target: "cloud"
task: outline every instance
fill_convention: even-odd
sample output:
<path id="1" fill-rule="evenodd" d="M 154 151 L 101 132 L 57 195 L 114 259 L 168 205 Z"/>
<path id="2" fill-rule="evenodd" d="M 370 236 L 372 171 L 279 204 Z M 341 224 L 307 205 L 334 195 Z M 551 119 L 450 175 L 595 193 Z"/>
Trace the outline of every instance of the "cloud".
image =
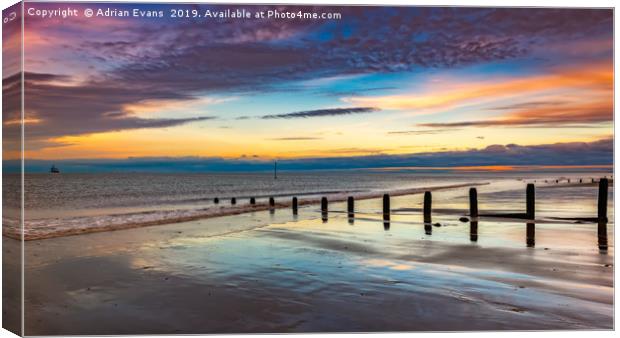
<path id="1" fill-rule="evenodd" d="M 489 108 L 495 110 L 511 110 L 527 108 L 537 108 L 545 106 L 556 106 L 568 103 L 567 101 L 557 100 L 550 101 L 535 101 L 523 102 L 501 106 Z"/>
<path id="2" fill-rule="evenodd" d="M 201 116 L 182 118 L 140 118 L 126 108 L 139 102 L 156 100 L 173 101 L 186 101 L 195 99 L 190 95 L 169 91 L 143 90 L 139 88 L 128 88 L 120 84 L 101 82 L 88 82 L 75 85 L 63 85 L 56 82 L 65 81 L 69 78 L 63 75 L 33 73 L 27 72 L 25 76 L 25 118 L 38 121 L 26 129 L 26 138 L 51 138 L 64 136 L 133 129 L 172 127 L 189 123 L 215 119 L 210 116 Z M 4 94 L 9 98 L 20 93 L 11 89 L 19 84 L 18 79 L 14 76 L 3 79 Z"/>
<path id="3" fill-rule="evenodd" d="M 431 113 L 481 100 L 494 100 L 521 95 L 550 91 L 569 90 L 578 90 L 589 96 L 603 93 L 610 97 L 613 89 L 613 67 L 610 61 L 596 64 L 583 65 L 577 69 L 570 67 L 555 70 L 546 74 L 540 74 L 486 81 L 473 81 L 469 80 L 447 81 L 429 85 L 420 92 L 408 94 L 364 97 L 344 97 L 344 101 L 351 104 L 376 106 L 382 109 L 408 110 L 413 112 L 426 113 Z"/>
<path id="4" fill-rule="evenodd" d="M 6 22 L 3 21 L 2 31 L 2 58 L 3 62 L 2 69 L 3 74 L 11 74 L 21 69 L 21 65 L 22 57 L 21 53 L 22 49 L 22 42 L 21 35 L 22 29 L 21 4 L 16 4 L 3 10 L 3 20 L 6 18 Z M 10 16 L 11 18 L 14 12 L 15 18 L 10 21 Z"/>
<path id="5" fill-rule="evenodd" d="M 67 48 L 76 51 L 84 59 L 99 60 L 108 73 L 99 75 L 140 87 L 145 85 L 167 90 L 198 91 L 228 90 L 247 91 L 268 91 L 293 81 L 357 74 L 414 71 L 423 68 L 446 68 L 526 57 L 536 48 L 553 42 L 580 41 L 591 37 L 610 38 L 613 25 L 613 11 L 606 9 L 482 8 L 365 7 L 311 6 L 253 6 L 253 10 L 276 9 L 281 11 L 340 12 L 343 18 L 337 22 L 314 20 L 193 20 L 169 22 L 141 20 L 133 20 L 131 25 L 112 25 L 104 20 L 74 20 L 64 23 L 61 30 L 55 30 L 41 22 L 33 22 L 34 29 L 43 30 L 56 41 L 66 41 Z M 192 5 L 191 9 L 236 9 L 248 6 Z M 106 39 L 100 31 L 115 26 L 114 36 Z M 166 5 L 148 5 L 166 10 L 171 7 Z M 43 4 L 29 4 L 35 7 L 50 6 Z"/>
<path id="6" fill-rule="evenodd" d="M 261 117 L 263 119 L 280 119 L 301 118 L 320 117 L 331 116 L 335 116 L 357 114 L 370 113 L 380 111 L 380 109 L 372 107 L 355 107 L 351 108 L 340 108 L 324 109 L 305 111 L 296 112 L 281 114 L 270 115 L 266 115 Z"/>
<path id="7" fill-rule="evenodd" d="M 282 11 L 341 12 L 344 19 L 337 21 L 305 20 L 165 20 L 110 18 L 63 20 L 44 20 L 34 17 L 30 18 L 25 36 L 28 41 L 27 66 L 38 69 L 29 73 L 26 85 L 27 114 L 41 121 L 28 130 L 28 136 L 44 138 L 140 128 L 157 128 L 206 120 L 211 117 L 148 119 L 133 115 L 126 108 L 148 101 L 192 101 L 201 96 L 223 93 L 250 93 L 288 90 L 294 82 L 361 74 L 385 74 L 493 63 L 516 59 L 530 61 L 534 58 L 554 63 L 562 62 L 544 53 L 544 46 L 582 42 L 586 40 L 611 41 L 614 11 L 607 9 L 374 7 L 302 6 L 255 6 L 254 10 L 275 9 Z M 351 105 L 376 109 L 433 109 L 452 106 L 471 100 L 528 91 L 539 82 L 545 84 L 544 90 L 555 88 L 550 81 L 532 80 L 506 87 L 474 85 L 474 91 L 464 87 L 448 91 L 401 97 L 385 97 L 351 98 Z M 323 110 L 272 115 L 264 118 L 286 118 L 343 115 L 358 112 Z M 177 5 L 151 4 L 138 6 L 117 4 L 119 8 L 143 8 L 167 10 Z M 182 5 L 192 9 L 235 9 L 249 6 L 207 5 Z M 584 72 L 581 83 L 601 80 L 597 74 Z M 106 4 L 75 4 L 76 8 L 106 8 Z M 56 69 L 69 75 L 43 74 L 42 69 Z M 29 3 L 28 7 L 53 8 L 53 4 Z M 610 52 L 611 45 L 601 44 L 602 52 Z M 578 51 L 570 58 L 582 58 Z M 586 58 L 589 63 L 594 56 L 588 54 Z M 363 88 L 356 91 L 357 95 L 363 94 Z M 612 83 L 607 77 L 603 82 Z"/>
<path id="8" fill-rule="evenodd" d="M 318 93 L 322 95 L 340 97 L 360 96 L 369 95 L 369 93 L 376 91 L 386 91 L 400 89 L 399 87 L 391 86 L 386 86 L 382 87 L 361 88 L 341 91 L 337 90 L 320 90 Z"/>
<path id="9" fill-rule="evenodd" d="M 574 126 L 578 127 L 601 123 L 609 123 L 613 121 L 613 98 L 611 97 L 594 102 L 568 103 L 552 106 L 548 105 L 534 106 L 530 109 L 515 110 L 503 117 L 494 119 L 477 120 L 456 122 L 424 123 L 419 124 L 417 126 L 435 128 L 451 128 L 474 127 L 494 127 L 498 126 L 511 127 L 530 127 L 534 126 L 559 127 L 564 126 L 569 127 Z"/>

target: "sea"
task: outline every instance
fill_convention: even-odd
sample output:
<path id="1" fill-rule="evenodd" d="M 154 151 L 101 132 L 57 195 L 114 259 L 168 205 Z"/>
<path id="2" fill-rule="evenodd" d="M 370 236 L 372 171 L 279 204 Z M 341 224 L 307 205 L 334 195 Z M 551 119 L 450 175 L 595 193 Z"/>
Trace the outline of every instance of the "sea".
<path id="1" fill-rule="evenodd" d="M 523 208 L 526 183 L 535 183 L 537 187 L 537 198 L 549 215 L 558 216 L 570 213 L 595 217 L 598 188 L 594 182 L 603 177 L 612 178 L 612 168 L 565 168 L 557 169 L 505 168 L 497 170 L 437 170 L 427 169 L 314 171 L 310 172 L 280 172 L 276 179 L 273 173 L 102 173 L 92 174 L 64 173 L 26 174 L 24 178 L 24 216 L 25 226 L 58 228 L 94 224 L 101 226 L 164 220 L 169 223 L 188 216 L 195 216 L 214 208 L 221 208 L 231 204 L 229 199 L 236 198 L 237 208 L 250 207 L 249 198 L 254 197 L 258 203 L 265 203 L 271 196 L 277 201 L 289 201 L 294 196 L 300 200 L 342 194 L 354 196 L 370 192 L 389 192 L 404 189 L 440 187 L 454 185 L 479 185 L 481 205 L 489 209 L 518 211 Z M 6 173 L 3 177 L 3 218 L 6 222 L 19 216 L 20 196 L 20 175 Z M 433 208 L 467 209 L 467 187 L 435 191 Z M 398 207 L 419 207 L 422 202 L 420 195 L 399 201 Z M 609 195 L 609 205 L 613 212 L 613 183 Z M 214 198 L 219 198 L 219 204 L 215 205 Z M 553 186 L 565 188 L 553 190 Z"/>

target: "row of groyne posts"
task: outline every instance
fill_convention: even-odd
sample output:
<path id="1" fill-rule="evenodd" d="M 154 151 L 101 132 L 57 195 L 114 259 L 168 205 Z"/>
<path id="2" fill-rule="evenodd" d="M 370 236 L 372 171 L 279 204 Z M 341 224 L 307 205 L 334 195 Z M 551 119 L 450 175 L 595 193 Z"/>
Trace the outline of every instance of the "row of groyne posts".
<path id="1" fill-rule="evenodd" d="M 526 245 L 530 247 L 535 246 L 535 186 L 532 182 L 526 185 L 526 208 L 525 213 L 479 213 L 478 198 L 477 188 L 469 188 L 469 220 L 465 216 L 459 219 L 464 222 L 470 221 L 470 240 L 474 242 L 478 241 L 478 222 L 482 216 L 490 219 L 499 218 L 517 220 L 526 220 Z M 607 212 L 609 182 L 607 178 L 600 178 L 598 186 L 598 208 L 596 217 L 554 217 L 553 220 L 570 221 L 581 223 L 598 223 L 598 247 L 601 252 L 606 252 L 608 248 L 607 225 L 608 221 Z M 428 236 L 432 234 L 432 195 L 431 191 L 425 191 L 423 203 L 423 219 L 425 232 Z M 391 210 L 389 194 L 383 194 L 383 222 L 385 230 L 389 230 Z M 347 196 L 347 212 L 349 224 L 353 224 L 355 217 L 355 200 L 353 196 Z M 320 203 L 321 217 L 323 222 L 328 222 L 328 197 L 322 197 Z M 297 197 L 293 197 L 291 204 L 293 215 L 298 215 L 299 202 Z M 275 211 L 276 205 L 274 197 L 270 197 L 268 206 L 271 213 Z M 249 201 L 251 205 L 256 205 L 256 199 L 252 196 Z M 237 203 L 236 198 L 232 197 L 230 201 L 233 206 Z M 213 203 L 218 204 L 220 198 L 214 198 Z M 578 182 L 583 183 L 582 178 Z M 591 183 L 595 183 L 594 178 Z"/>

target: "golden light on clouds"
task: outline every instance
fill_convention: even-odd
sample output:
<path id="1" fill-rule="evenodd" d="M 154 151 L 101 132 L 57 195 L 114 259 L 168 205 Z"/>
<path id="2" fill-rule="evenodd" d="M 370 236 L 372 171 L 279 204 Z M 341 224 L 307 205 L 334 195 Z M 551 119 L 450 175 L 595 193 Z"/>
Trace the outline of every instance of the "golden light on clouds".
<path id="1" fill-rule="evenodd" d="M 382 109 L 405 110 L 414 113 L 434 113 L 441 109 L 445 109 L 476 102 L 481 102 L 549 91 L 572 90 L 580 90 L 583 96 L 597 95 L 602 92 L 610 95 L 613 87 L 613 68 L 608 62 L 581 67 L 564 69 L 544 75 L 531 75 L 523 77 L 475 82 L 458 80 L 454 82 L 445 80 L 430 85 L 420 93 L 380 96 L 356 97 L 344 97 L 344 101 L 352 104 L 378 107 Z"/>

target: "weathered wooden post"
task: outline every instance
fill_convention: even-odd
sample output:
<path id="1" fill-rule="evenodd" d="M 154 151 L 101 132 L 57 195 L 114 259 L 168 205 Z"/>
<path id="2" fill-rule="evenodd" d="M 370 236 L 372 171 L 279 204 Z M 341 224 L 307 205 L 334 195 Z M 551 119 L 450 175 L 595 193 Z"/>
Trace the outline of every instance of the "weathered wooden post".
<path id="1" fill-rule="evenodd" d="M 469 192 L 470 212 L 470 217 L 473 218 L 477 218 L 478 216 L 478 204 L 477 189 L 475 188 L 470 188 Z"/>
<path id="2" fill-rule="evenodd" d="M 526 217 L 529 219 L 535 219 L 535 188 L 534 184 L 528 184 L 526 190 Z"/>
<path id="3" fill-rule="evenodd" d="M 608 192 L 608 179 L 603 178 L 599 181 L 598 204 L 598 217 L 599 221 L 601 220 L 608 221 L 607 214 Z"/>
<path id="4" fill-rule="evenodd" d="M 218 199 L 217 197 L 213 199 L 213 203 L 215 204 L 219 204 L 219 197 Z"/>
<path id="5" fill-rule="evenodd" d="M 583 183 L 583 179 L 579 179 L 579 183 Z"/>
<path id="6" fill-rule="evenodd" d="M 390 229 L 390 215 L 391 211 L 390 202 L 390 198 L 389 194 L 384 194 L 383 197 L 383 214 L 384 226 L 384 230 L 387 231 Z"/>
<path id="7" fill-rule="evenodd" d="M 432 205 L 431 207 L 432 201 L 432 196 L 430 191 L 426 191 L 424 195 L 424 202 L 423 211 L 424 219 L 424 223 L 431 223 L 432 221 L 431 215 Z"/>
<path id="8" fill-rule="evenodd" d="M 294 215 L 297 215 L 298 211 L 298 201 L 297 197 L 293 197 L 292 200 L 292 211 Z"/>
<path id="9" fill-rule="evenodd" d="M 529 247 L 534 247 L 535 245 L 535 223 L 527 223 L 526 234 L 526 245 Z"/>
<path id="10" fill-rule="evenodd" d="M 383 197 L 383 220 L 385 221 L 389 221 L 390 219 L 390 198 L 389 194 L 384 194 Z"/>
<path id="11" fill-rule="evenodd" d="M 353 196 L 349 196 L 347 200 L 347 211 L 350 215 L 351 217 L 354 212 L 354 198 Z"/>
<path id="12" fill-rule="evenodd" d="M 251 205 L 255 205 L 256 203 L 255 198 L 253 197 L 250 198 L 250 203 Z"/>
<path id="13" fill-rule="evenodd" d="M 328 201 L 326 197 L 322 197 L 321 202 L 321 210 L 322 218 L 323 222 L 327 222 L 328 218 Z"/>
<path id="14" fill-rule="evenodd" d="M 567 183 L 570 183 L 571 182 L 570 177 L 568 180 L 567 178 Z"/>
<path id="15" fill-rule="evenodd" d="M 232 198 L 231 199 L 231 205 L 235 205 L 236 203 L 236 198 L 234 197 Z"/>
<path id="16" fill-rule="evenodd" d="M 430 191 L 426 191 L 424 195 L 424 201 L 423 212 L 424 224 L 425 234 L 427 235 L 431 235 L 432 233 L 432 220 L 431 216 L 432 206 L 431 207 L 432 201 L 432 196 Z"/>
<path id="17" fill-rule="evenodd" d="M 270 214 L 274 214 L 275 212 L 275 201 L 273 197 L 269 197 L 269 210 Z"/>
<path id="18" fill-rule="evenodd" d="M 347 201 L 348 224 L 354 224 L 354 197 L 352 196 L 348 196 Z"/>

